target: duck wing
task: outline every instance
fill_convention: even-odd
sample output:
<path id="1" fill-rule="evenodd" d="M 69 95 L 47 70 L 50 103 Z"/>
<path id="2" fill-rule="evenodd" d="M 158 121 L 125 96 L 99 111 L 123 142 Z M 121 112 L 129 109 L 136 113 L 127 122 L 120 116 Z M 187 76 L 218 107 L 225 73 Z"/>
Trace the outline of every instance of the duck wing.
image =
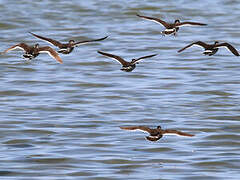
<path id="1" fill-rule="evenodd" d="M 143 18 L 147 20 L 162 24 L 165 28 L 168 28 L 169 25 L 170 24 L 158 18 L 151 17 L 145 16 L 144 16 L 137 14 L 138 17 Z"/>
<path id="2" fill-rule="evenodd" d="M 198 42 L 194 42 L 190 44 L 179 50 L 178 49 L 178 53 L 179 53 L 188 48 L 194 45 L 196 45 L 204 48 L 208 46 L 207 44 L 201 41 L 196 41 Z"/>
<path id="3" fill-rule="evenodd" d="M 158 54 L 154 54 L 152 55 L 144 56 L 137 59 L 132 60 L 132 62 L 130 63 L 135 64 L 139 61 L 143 59 L 150 58 L 156 56 Z"/>
<path id="4" fill-rule="evenodd" d="M 2 54 L 7 53 L 7 52 L 15 49 L 19 49 L 22 50 L 26 52 L 30 51 L 31 47 L 24 43 L 20 43 L 18 44 L 13 46 L 9 48 L 2 52 Z"/>
<path id="5" fill-rule="evenodd" d="M 98 51 L 98 53 L 111 58 L 118 61 L 118 62 L 124 66 L 128 66 L 130 63 L 126 61 L 119 56 L 107 53 L 100 51 Z"/>
<path id="6" fill-rule="evenodd" d="M 181 136 L 186 136 L 190 137 L 194 136 L 194 135 L 180 131 L 172 129 L 165 129 L 167 130 L 163 130 L 162 133 L 163 134 L 167 134 L 165 135 L 169 134 Z"/>
<path id="7" fill-rule="evenodd" d="M 46 47 L 40 47 L 39 49 L 39 53 L 47 53 L 53 58 L 57 61 L 62 64 L 63 62 L 59 55 L 58 54 L 55 50 L 48 46 L 44 46 Z"/>
<path id="8" fill-rule="evenodd" d="M 61 48 L 62 44 L 62 43 L 59 42 L 59 41 L 51 39 L 52 38 L 48 38 L 41 36 L 40 36 L 31 32 L 29 32 L 29 33 L 38 38 L 46 41 L 51 44 L 60 48 Z"/>
<path id="9" fill-rule="evenodd" d="M 240 56 L 239 55 L 238 51 L 230 44 L 228 43 L 220 43 L 222 44 L 218 44 L 214 47 L 225 47 L 236 56 Z"/>
<path id="10" fill-rule="evenodd" d="M 151 133 L 151 129 L 149 127 L 143 126 L 130 126 L 126 127 L 120 127 L 121 129 L 126 130 L 137 130 L 149 133 Z"/>
<path id="11" fill-rule="evenodd" d="M 74 46 L 77 47 L 78 45 L 85 44 L 91 42 L 101 41 L 109 37 L 107 36 L 105 36 L 105 37 L 97 39 L 89 40 L 81 41 L 74 43 Z"/>
<path id="12" fill-rule="evenodd" d="M 207 25 L 207 24 L 195 22 L 179 22 L 181 23 L 177 23 L 174 25 L 178 27 L 181 26 L 189 26 L 196 25 L 203 26 Z"/>

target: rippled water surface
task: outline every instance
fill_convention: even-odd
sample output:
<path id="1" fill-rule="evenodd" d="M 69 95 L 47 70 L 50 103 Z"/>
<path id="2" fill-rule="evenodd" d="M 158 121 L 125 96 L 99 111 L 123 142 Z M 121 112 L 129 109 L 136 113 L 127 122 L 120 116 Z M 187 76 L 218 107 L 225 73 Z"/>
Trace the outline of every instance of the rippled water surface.
<path id="1" fill-rule="evenodd" d="M 1 51 L 20 42 L 31 44 L 38 43 L 43 46 L 49 44 L 35 38 L 28 33 L 29 31 L 65 42 L 70 39 L 83 40 L 109 36 L 106 40 L 77 47 L 70 55 L 61 55 L 64 64 L 59 64 L 46 54 L 41 54 L 33 61 L 22 60 L 22 52 L 16 50 L 0 56 L 0 160 L 0 179 L 44 180 L 69 179 L 147 179 L 185 179 L 239 179 L 240 167 L 240 59 L 225 49 L 220 49 L 215 56 L 203 56 L 201 48 L 193 47 L 179 54 L 177 50 L 197 39 L 211 43 L 216 40 L 229 42 L 239 50 L 240 6 L 238 0 L 181 0 L 177 1 L 135 0 L 104 0 L 74 1 L 50 0 L 35 1 L 19 0 L 0 0 L 1 19 L 0 23 L 1 37 Z M 143 132 L 132 132 L 121 130 L 118 126 L 133 126 L 144 125 L 154 127 L 160 125 L 164 128 L 178 129 L 196 135 L 191 139 L 177 136 L 165 136 L 157 142 L 145 141 Z M 138 18 L 135 13 L 161 18 L 170 22 L 176 19 L 208 23 L 203 27 L 181 27 L 177 36 L 162 36 L 159 32 L 163 30 L 163 26 Z M 132 73 L 122 72 L 118 63 L 97 53 L 97 49 L 122 56 L 126 60 L 156 53 L 159 55 L 142 61 Z"/>

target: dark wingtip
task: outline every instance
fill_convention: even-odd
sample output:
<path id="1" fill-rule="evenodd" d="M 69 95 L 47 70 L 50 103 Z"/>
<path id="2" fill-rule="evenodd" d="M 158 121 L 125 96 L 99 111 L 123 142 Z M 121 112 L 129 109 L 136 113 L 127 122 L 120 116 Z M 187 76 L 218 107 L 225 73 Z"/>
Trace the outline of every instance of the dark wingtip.
<path id="1" fill-rule="evenodd" d="M 177 51 L 179 53 L 183 50 L 181 49 Z"/>
<path id="2" fill-rule="evenodd" d="M 150 57 L 154 57 L 158 55 L 159 54 L 154 54 L 150 55 Z"/>
<path id="3" fill-rule="evenodd" d="M 103 52 L 98 50 L 97 52 L 100 54 L 103 54 Z"/>
<path id="4" fill-rule="evenodd" d="M 109 37 L 110 36 L 106 36 L 102 38 L 103 40 Z"/>

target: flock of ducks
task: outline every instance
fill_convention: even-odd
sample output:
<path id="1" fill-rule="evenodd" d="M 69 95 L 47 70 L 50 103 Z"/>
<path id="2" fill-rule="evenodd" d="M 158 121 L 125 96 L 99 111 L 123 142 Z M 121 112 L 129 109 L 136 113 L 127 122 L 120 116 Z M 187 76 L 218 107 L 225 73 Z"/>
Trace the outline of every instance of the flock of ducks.
<path id="1" fill-rule="evenodd" d="M 87 43 L 105 40 L 108 36 L 102 38 L 82 41 L 76 42 L 73 40 L 69 40 L 68 43 L 62 43 L 56 40 L 38 35 L 29 31 L 30 34 L 39 39 L 46 41 L 59 49 L 56 51 L 52 48 L 50 46 L 46 46 L 40 47 L 38 43 L 33 46 L 30 46 L 24 43 L 20 43 L 13 46 L 5 50 L 0 54 L 4 54 L 11 50 L 19 49 L 24 51 L 23 57 L 30 60 L 36 57 L 41 53 L 47 53 L 58 62 L 62 64 L 63 62 L 61 58 L 58 53 L 67 54 L 71 53 L 75 47 Z M 157 126 L 157 128 L 153 129 L 146 126 L 130 126 L 126 127 L 120 127 L 121 129 L 126 130 L 139 130 L 150 134 L 145 138 L 150 141 L 157 141 L 165 135 L 168 134 L 172 134 L 182 136 L 191 137 L 195 135 L 190 134 L 180 131 L 172 129 L 162 129 L 161 126 Z M 168 23 L 158 18 L 145 16 L 137 14 L 138 17 L 151 21 L 158 23 L 164 26 L 166 28 L 160 33 L 163 35 L 169 35 L 173 34 L 175 37 L 181 26 L 206 26 L 207 24 L 195 22 L 181 22 L 178 19 L 173 22 L 175 23 Z M 205 49 L 204 50 L 203 54 L 211 56 L 215 54 L 218 50 L 218 49 L 222 47 L 227 48 L 230 52 L 236 56 L 240 56 L 238 52 L 231 44 L 225 42 L 221 43 L 216 41 L 212 44 L 208 44 L 204 42 L 200 41 L 196 41 L 184 47 L 178 51 L 179 53 L 192 46 L 199 46 Z M 104 52 L 98 51 L 99 54 L 106 56 L 115 60 L 119 62 L 122 66 L 121 70 L 126 72 L 130 72 L 136 68 L 136 64 L 138 64 L 140 60 L 153 57 L 158 54 L 149 55 L 130 60 L 130 62 L 125 60 L 119 56 Z"/>

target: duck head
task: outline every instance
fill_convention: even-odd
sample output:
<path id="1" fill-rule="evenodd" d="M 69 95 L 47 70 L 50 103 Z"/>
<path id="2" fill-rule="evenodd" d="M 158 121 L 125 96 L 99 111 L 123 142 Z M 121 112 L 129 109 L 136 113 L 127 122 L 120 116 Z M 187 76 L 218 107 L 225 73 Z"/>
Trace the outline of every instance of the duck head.
<path id="1" fill-rule="evenodd" d="M 69 44 L 73 45 L 75 42 L 74 40 L 69 40 Z"/>
<path id="2" fill-rule="evenodd" d="M 175 22 L 175 24 L 180 23 L 180 20 L 178 19 L 176 20 L 175 20 L 174 24 Z"/>
<path id="3" fill-rule="evenodd" d="M 37 42 L 33 47 L 36 49 L 40 48 L 39 47 L 39 44 Z"/>

